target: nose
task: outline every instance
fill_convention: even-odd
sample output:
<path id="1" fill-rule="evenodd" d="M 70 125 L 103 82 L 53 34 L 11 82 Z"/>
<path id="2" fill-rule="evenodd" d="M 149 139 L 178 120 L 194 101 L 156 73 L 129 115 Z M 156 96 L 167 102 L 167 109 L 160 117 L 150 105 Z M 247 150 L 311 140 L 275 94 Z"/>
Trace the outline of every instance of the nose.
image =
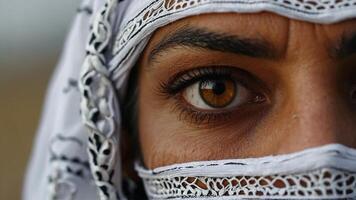
<path id="1" fill-rule="evenodd" d="M 284 134 L 280 137 L 279 153 L 292 152 L 307 148 L 319 146 L 327 144 L 336 143 L 343 144 L 350 147 L 356 147 L 356 141 L 355 132 L 356 128 L 354 106 L 349 100 L 349 96 L 341 89 L 342 84 L 332 71 L 324 66 L 322 67 L 309 67 L 297 70 L 287 76 L 289 84 L 285 89 L 285 93 L 281 95 L 281 104 L 278 116 L 279 123 L 275 129 Z"/>

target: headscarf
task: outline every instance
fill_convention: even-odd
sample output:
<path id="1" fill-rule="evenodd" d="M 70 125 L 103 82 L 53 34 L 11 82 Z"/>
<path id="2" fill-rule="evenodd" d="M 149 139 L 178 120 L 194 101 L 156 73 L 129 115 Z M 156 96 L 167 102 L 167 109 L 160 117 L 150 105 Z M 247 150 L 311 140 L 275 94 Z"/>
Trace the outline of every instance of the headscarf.
<path id="1" fill-rule="evenodd" d="M 356 17 L 356 0 L 312 0 L 308 1 L 294 0 L 104 0 L 85 0 L 80 7 L 64 48 L 64 52 L 52 79 L 47 96 L 41 123 L 35 143 L 31 162 L 28 169 L 23 195 L 23 199 L 34 199 L 38 200 L 51 199 L 111 199 L 126 199 L 123 189 L 121 170 L 121 162 L 119 149 L 122 124 L 120 104 L 126 93 L 128 78 L 131 70 L 155 30 L 177 20 L 190 16 L 208 13 L 234 12 L 239 13 L 255 13 L 263 11 L 269 11 L 293 19 L 316 23 L 329 24 Z M 140 175 L 148 177 L 154 172 L 141 170 Z M 330 153 L 330 147 L 325 149 Z M 336 147 L 348 151 L 336 145 Z"/>

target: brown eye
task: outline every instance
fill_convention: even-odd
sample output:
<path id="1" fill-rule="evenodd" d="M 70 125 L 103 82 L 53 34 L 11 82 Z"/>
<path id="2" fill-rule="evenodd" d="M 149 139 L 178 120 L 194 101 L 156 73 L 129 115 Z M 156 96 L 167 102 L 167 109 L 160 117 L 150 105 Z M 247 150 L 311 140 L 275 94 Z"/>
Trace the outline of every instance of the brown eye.
<path id="1" fill-rule="evenodd" d="M 205 80 L 197 82 L 185 88 L 182 94 L 186 102 L 194 107 L 205 110 L 210 110 L 227 109 L 239 106 L 248 102 L 252 100 L 254 96 L 252 92 L 241 84 L 236 81 L 229 79 L 215 79 L 210 80 Z"/>
<path id="2" fill-rule="evenodd" d="M 234 99 L 236 95 L 236 89 L 235 82 L 231 80 L 213 80 L 211 81 L 205 81 L 200 83 L 199 88 L 199 92 L 202 99 L 206 104 L 214 108 L 222 108 L 228 106 Z"/>

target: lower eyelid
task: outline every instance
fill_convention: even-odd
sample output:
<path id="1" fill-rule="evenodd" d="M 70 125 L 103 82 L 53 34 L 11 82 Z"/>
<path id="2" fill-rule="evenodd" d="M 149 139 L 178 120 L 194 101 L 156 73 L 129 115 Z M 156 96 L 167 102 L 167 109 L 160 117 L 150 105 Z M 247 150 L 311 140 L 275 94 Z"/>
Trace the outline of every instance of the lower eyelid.
<path id="1" fill-rule="evenodd" d="M 191 106 L 184 102 L 175 102 L 172 111 L 177 114 L 178 118 L 179 121 L 183 121 L 195 126 L 197 126 L 204 125 L 209 127 L 218 125 L 217 123 L 226 121 L 227 120 L 232 116 L 233 112 L 229 111 L 218 112 L 216 111 L 210 111 L 208 112 L 200 110 L 197 110 Z"/>
<path id="2" fill-rule="evenodd" d="M 209 129 L 222 127 L 227 125 L 233 123 L 234 126 L 239 126 L 242 120 L 252 119 L 255 121 L 259 116 L 263 116 L 267 111 L 268 105 L 263 103 L 257 104 L 256 105 L 246 104 L 246 106 L 238 107 L 234 109 L 226 110 L 214 110 L 208 111 L 198 110 L 194 108 L 181 100 L 179 101 L 175 101 L 172 106 L 172 113 L 176 114 L 179 121 L 187 123 L 189 126 L 198 128 Z M 175 98 L 181 98 L 180 96 Z"/>

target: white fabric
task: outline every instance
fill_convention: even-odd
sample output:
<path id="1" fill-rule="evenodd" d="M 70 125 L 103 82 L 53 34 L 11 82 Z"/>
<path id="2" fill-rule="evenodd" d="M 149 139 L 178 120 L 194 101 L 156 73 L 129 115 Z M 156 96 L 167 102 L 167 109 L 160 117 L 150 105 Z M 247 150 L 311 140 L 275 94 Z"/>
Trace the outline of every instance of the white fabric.
<path id="1" fill-rule="evenodd" d="M 317 0 L 309 1 L 287 0 L 191 0 L 124 0 L 117 3 L 113 0 L 107 0 L 106 7 L 103 0 L 85 0 L 81 6 L 65 46 L 65 50 L 51 83 L 48 93 L 42 120 L 36 140 L 32 158 L 26 177 L 23 199 L 27 200 L 59 199 L 99 199 L 94 188 L 99 188 L 100 199 L 116 199 L 116 194 L 124 199 L 120 184 L 120 165 L 118 148 L 121 123 L 119 103 L 114 94 L 118 92 L 121 97 L 125 94 L 127 80 L 130 70 L 134 65 L 153 32 L 158 28 L 181 18 L 204 13 L 219 12 L 227 12 L 252 13 L 262 11 L 270 11 L 291 18 L 317 23 L 332 23 L 356 17 L 356 0 Z M 79 102 L 82 98 L 81 108 L 83 121 L 90 129 L 91 144 L 87 142 L 88 135 L 84 127 L 79 114 L 80 107 Z M 103 120 L 98 123 L 91 123 L 95 109 L 100 111 L 97 117 Z M 110 171 L 99 165 L 108 162 L 108 168 L 115 171 L 115 177 L 110 177 Z M 95 79 L 96 87 L 85 83 L 90 77 Z M 96 150 L 95 155 L 87 154 L 87 149 Z M 105 149 L 111 150 L 109 156 L 105 155 Z M 94 164 L 93 157 L 98 157 L 98 163 Z M 93 91 L 85 98 L 85 91 Z M 112 123 L 106 126 L 107 118 Z M 92 35 L 96 36 L 94 40 L 90 40 Z M 84 62 L 80 76 L 80 68 Z M 110 194 L 106 195 L 106 189 Z"/>
<path id="2" fill-rule="evenodd" d="M 261 158 L 239 159 L 222 160 L 193 162 L 162 167 L 152 170 L 148 170 L 137 164 L 136 169 L 143 180 L 150 199 L 173 199 L 190 198 L 194 197 L 203 199 L 209 197 L 209 199 L 232 198 L 236 199 L 236 194 L 241 198 L 247 198 L 254 199 L 259 198 L 266 199 L 319 199 L 356 198 L 356 149 L 349 148 L 338 144 L 331 144 L 324 146 L 305 150 L 300 152 L 283 155 L 263 157 Z"/>
<path id="3" fill-rule="evenodd" d="M 97 1 L 85 0 L 79 7 L 80 11 L 76 17 L 64 47 L 64 50 L 49 87 L 47 95 L 41 122 L 35 142 L 31 161 L 26 174 L 26 178 L 23 193 L 23 199 L 28 200 L 38 200 L 57 199 L 50 196 L 54 194 L 55 186 L 62 197 L 58 199 L 70 199 L 70 195 L 71 191 L 76 191 L 76 199 L 97 199 L 96 190 L 90 174 L 89 168 L 84 166 L 89 162 L 86 150 L 87 135 L 85 128 L 81 121 L 79 113 L 79 108 L 80 94 L 76 85 L 78 79 L 80 68 L 83 62 L 85 55 L 85 49 L 90 23 L 92 17 L 90 14 L 103 5 Z M 78 176 L 73 173 L 69 173 L 68 169 L 77 172 L 81 170 L 84 176 Z M 56 177 L 56 179 L 53 183 L 48 180 Z M 61 177 L 57 177 L 59 173 Z"/>

